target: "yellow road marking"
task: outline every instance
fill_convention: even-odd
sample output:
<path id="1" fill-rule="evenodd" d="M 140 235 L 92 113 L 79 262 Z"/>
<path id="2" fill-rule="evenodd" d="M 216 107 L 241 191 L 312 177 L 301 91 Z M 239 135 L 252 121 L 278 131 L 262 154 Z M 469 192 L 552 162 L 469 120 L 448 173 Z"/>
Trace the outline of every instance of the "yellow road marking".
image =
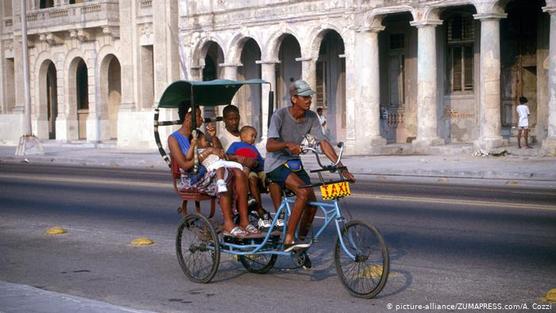
<path id="1" fill-rule="evenodd" d="M 450 198 L 435 198 L 419 196 L 408 196 L 384 194 L 374 194 L 370 193 L 353 192 L 351 196 L 352 198 L 389 201 L 414 202 L 423 203 L 446 204 L 453 205 L 453 204 L 473 206 L 482 206 L 508 208 L 545 210 L 556 211 L 556 205 L 550 204 L 541 204 L 519 203 L 494 201 L 473 200 L 469 200 Z M 50 182 L 59 182 L 81 184 L 118 185 L 141 187 L 157 188 L 171 190 L 172 186 L 169 178 L 168 183 L 144 182 L 140 182 L 128 180 L 106 179 L 80 178 L 75 178 L 51 176 L 31 174 L 0 174 L 0 178 L 17 179 Z"/>
<path id="2" fill-rule="evenodd" d="M 549 290 L 546 294 L 544 298 L 545 301 L 553 303 L 556 303 L 556 288 Z"/>
<path id="3" fill-rule="evenodd" d="M 51 235 L 56 235 L 65 234 L 67 231 L 63 228 L 59 226 L 55 226 L 48 229 L 47 228 L 46 234 Z"/>
<path id="4" fill-rule="evenodd" d="M 131 245 L 134 246 L 145 246 L 154 244 L 154 241 L 146 237 L 140 237 L 131 241 Z"/>

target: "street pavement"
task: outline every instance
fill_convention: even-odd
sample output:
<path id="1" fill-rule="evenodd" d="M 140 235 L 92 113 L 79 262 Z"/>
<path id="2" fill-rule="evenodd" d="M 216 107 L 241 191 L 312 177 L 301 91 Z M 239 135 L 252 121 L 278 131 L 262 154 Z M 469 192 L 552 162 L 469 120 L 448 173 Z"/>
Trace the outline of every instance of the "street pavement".
<path id="1" fill-rule="evenodd" d="M 447 145 L 431 149 L 431 155 L 403 155 L 397 154 L 365 156 L 346 156 L 342 161 L 359 180 L 380 181 L 399 181 L 452 184 L 503 185 L 513 188 L 527 187 L 544 188 L 556 190 L 556 157 L 541 156 L 538 149 L 518 149 L 514 147 L 504 147 L 499 151 L 507 151 L 501 156 L 474 156 L 471 145 Z M 75 166 L 156 169 L 164 170 L 169 168 L 155 149 L 123 149 L 111 144 L 71 143 L 61 143 L 49 141 L 43 143 L 44 155 L 33 154 L 22 156 L 15 156 L 16 146 L 0 146 L 0 173 L 4 163 L 63 164 Z M 145 312 L 88 299 L 44 290 L 30 286 L 9 283 L 0 281 L 0 313 L 79 312 L 91 313 L 98 312 L 118 313 L 123 312 Z M 317 167 L 314 156 L 303 156 L 306 168 L 313 169 Z M 399 145 L 398 151 L 404 150 L 405 146 Z"/>

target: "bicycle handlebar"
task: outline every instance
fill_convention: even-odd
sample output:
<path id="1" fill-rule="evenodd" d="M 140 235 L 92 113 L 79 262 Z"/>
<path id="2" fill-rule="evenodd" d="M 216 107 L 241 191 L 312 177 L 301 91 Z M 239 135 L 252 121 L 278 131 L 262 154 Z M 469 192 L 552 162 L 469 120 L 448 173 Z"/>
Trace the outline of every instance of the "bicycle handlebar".
<path id="1" fill-rule="evenodd" d="M 320 157 L 318 152 L 316 148 L 309 146 L 303 146 L 302 149 L 304 151 L 309 151 L 314 153 L 316 157 L 318 163 L 321 168 L 320 170 L 315 170 L 310 172 L 314 172 L 327 171 L 333 172 L 339 169 L 342 169 L 347 167 L 343 166 L 339 168 L 337 166 L 340 162 L 342 158 L 345 146 L 343 142 L 339 142 L 337 145 L 338 148 L 340 148 L 340 151 L 337 159 L 336 162 L 326 166 L 321 163 Z"/>
<path id="2" fill-rule="evenodd" d="M 313 152 L 315 155 L 317 159 L 317 163 L 318 163 L 322 170 L 318 170 L 315 171 L 320 171 L 324 170 L 325 171 L 333 171 L 337 169 L 336 167 L 340 162 L 344 153 L 344 144 L 345 143 L 341 142 L 337 145 L 339 149 L 340 147 L 340 154 L 338 155 L 338 159 L 333 163 L 330 165 L 322 165 L 317 149 L 308 146 L 304 147 L 302 147 L 302 150 L 309 151 Z"/>

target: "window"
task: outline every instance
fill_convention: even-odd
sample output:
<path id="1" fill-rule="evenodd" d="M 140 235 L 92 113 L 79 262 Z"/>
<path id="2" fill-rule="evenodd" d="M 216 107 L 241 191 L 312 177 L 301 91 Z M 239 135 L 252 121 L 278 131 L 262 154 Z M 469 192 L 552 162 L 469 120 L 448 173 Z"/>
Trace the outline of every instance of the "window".
<path id="1" fill-rule="evenodd" d="M 447 47 L 448 45 L 447 58 L 449 90 L 455 92 L 473 91 L 473 86 L 474 42 L 474 22 L 472 16 L 470 15 L 455 15 L 448 19 L 447 36 Z"/>
<path id="2" fill-rule="evenodd" d="M 88 109 L 88 70 L 86 64 L 81 60 L 78 65 L 77 70 L 76 82 L 77 96 L 77 110 L 83 110 Z"/>
<path id="3" fill-rule="evenodd" d="M 402 32 L 397 34 L 390 34 L 390 45 L 388 65 L 388 82 L 389 104 L 392 106 L 401 106 L 404 104 L 405 94 L 405 57 L 404 53 L 405 45 L 405 36 Z"/>
<path id="4" fill-rule="evenodd" d="M 54 7 L 54 0 L 40 0 L 39 6 L 40 8 L 41 9 Z"/>

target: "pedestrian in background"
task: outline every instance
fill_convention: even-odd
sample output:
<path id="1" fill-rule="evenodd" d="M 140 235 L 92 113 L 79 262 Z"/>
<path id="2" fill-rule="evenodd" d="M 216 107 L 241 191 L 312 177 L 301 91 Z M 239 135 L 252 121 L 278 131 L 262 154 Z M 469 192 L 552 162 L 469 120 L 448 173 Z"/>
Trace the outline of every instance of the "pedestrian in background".
<path id="1" fill-rule="evenodd" d="M 519 99 L 520 104 L 516 108 L 518 115 L 518 134 L 517 136 L 518 148 L 521 148 L 521 138 L 523 135 L 525 142 L 525 147 L 530 149 L 531 147 L 528 142 L 528 117 L 530 113 L 527 103 L 528 101 L 526 97 L 521 96 Z"/>
<path id="2" fill-rule="evenodd" d="M 327 121 L 325 116 L 323 114 L 323 109 L 324 108 L 321 107 L 317 108 L 317 113 L 323 136 L 324 135 L 326 135 L 326 125 Z"/>

